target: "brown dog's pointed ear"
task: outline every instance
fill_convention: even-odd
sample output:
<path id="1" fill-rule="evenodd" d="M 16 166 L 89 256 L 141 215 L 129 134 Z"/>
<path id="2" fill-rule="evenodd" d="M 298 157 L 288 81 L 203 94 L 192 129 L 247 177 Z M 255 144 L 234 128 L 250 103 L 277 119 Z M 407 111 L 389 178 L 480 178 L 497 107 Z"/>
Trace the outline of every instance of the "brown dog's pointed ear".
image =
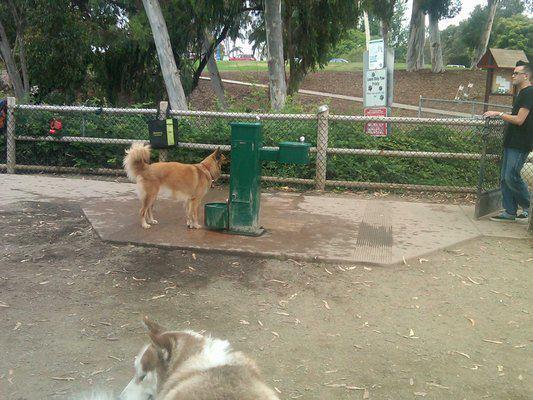
<path id="1" fill-rule="evenodd" d="M 218 147 L 213 154 L 215 159 L 218 160 L 219 160 L 221 155 L 220 148 L 221 147 Z"/>
<path id="2" fill-rule="evenodd" d="M 148 328 L 149 332 L 158 335 L 168 330 L 154 321 L 150 320 L 148 316 L 145 316 L 143 319 L 144 325 Z"/>

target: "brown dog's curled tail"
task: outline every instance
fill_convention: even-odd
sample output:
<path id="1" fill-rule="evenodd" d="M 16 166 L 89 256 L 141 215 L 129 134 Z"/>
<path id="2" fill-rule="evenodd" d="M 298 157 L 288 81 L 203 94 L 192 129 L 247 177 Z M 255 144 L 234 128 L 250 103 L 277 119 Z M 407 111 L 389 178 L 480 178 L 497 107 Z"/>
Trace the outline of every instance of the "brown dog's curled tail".
<path id="1" fill-rule="evenodd" d="M 130 148 L 126 151 L 126 155 L 123 161 L 123 165 L 129 179 L 135 182 L 137 177 L 142 174 L 143 170 L 145 170 L 149 165 L 151 149 L 149 145 L 145 145 L 144 143 L 133 143 Z"/>

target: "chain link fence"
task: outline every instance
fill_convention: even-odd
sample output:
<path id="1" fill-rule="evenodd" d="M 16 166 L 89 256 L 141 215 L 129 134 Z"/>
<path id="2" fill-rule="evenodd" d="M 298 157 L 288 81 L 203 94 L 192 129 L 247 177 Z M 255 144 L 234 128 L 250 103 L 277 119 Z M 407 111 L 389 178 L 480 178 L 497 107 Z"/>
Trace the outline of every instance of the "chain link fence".
<path id="1" fill-rule="evenodd" d="M 434 117 L 436 115 L 440 117 L 462 117 L 471 118 L 482 115 L 486 109 L 490 110 L 506 112 L 509 112 L 513 109 L 511 105 L 487 103 L 473 100 L 453 100 L 445 99 L 425 98 L 421 96 L 419 99 L 418 111 L 417 116 L 422 117 L 430 116 Z"/>
<path id="2" fill-rule="evenodd" d="M 322 190 L 328 187 L 481 193 L 498 187 L 503 126 L 502 122 L 467 118 L 423 118 L 391 117 L 385 118 L 329 115 L 327 107 L 321 107 L 316 114 L 256 114 L 190 111 L 171 111 L 172 116 L 177 119 L 179 128 L 178 147 L 167 150 L 166 159 L 189 163 L 197 163 L 217 147 L 226 152 L 230 150 L 230 122 L 261 121 L 263 129 L 263 147 L 276 147 L 280 141 L 297 141 L 303 136 L 311 145 L 311 162 L 307 165 L 293 165 L 274 162 L 263 162 L 263 181 L 318 188 Z M 134 141 L 148 141 L 148 121 L 157 118 L 157 109 L 149 109 L 16 105 L 10 99 L 6 131 L 3 135 L 0 167 L 9 172 L 67 172 L 123 175 L 122 164 L 125 149 Z M 383 137 L 375 137 L 366 132 L 365 124 L 380 124 L 388 126 L 389 134 Z M 533 162 L 530 158 L 523 171 L 524 178 L 530 183 L 533 179 Z M 50 122 L 54 120 L 62 120 L 62 130 L 51 134 Z M 154 162 L 160 157 L 156 149 L 153 153 Z"/>
<path id="3" fill-rule="evenodd" d="M 39 171 L 63 173 L 68 172 L 124 175 L 122 164 L 125 149 L 134 141 L 149 142 L 148 121 L 158 118 L 158 109 L 129 109 L 86 107 L 15 105 L 9 108 L 9 118 L 1 152 L 5 158 L 0 166 L 10 172 L 30 172 Z M 167 150 L 153 150 L 153 159 L 178 160 L 185 163 L 197 163 L 219 146 L 223 152 L 230 152 L 230 122 L 262 122 L 263 147 L 276 147 L 280 141 L 298 141 L 303 135 L 307 141 L 312 144 L 310 165 L 284 165 L 268 162 L 263 163 L 263 174 L 266 181 L 293 183 L 313 184 L 315 175 L 315 158 L 317 131 L 317 115 L 299 114 L 254 114 L 187 111 L 172 111 L 170 115 L 178 121 L 178 146 Z M 62 129 L 53 131 L 52 121 L 61 121 Z M 228 165 L 225 172 L 229 172 Z"/>

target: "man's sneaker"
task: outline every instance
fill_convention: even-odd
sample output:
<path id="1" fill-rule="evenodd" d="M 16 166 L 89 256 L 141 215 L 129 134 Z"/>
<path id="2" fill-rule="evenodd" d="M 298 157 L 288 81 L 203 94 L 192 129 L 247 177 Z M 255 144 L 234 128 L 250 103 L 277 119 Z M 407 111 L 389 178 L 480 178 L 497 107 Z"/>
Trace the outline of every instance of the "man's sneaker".
<path id="1" fill-rule="evenodd" d="M 529 215 L 528 211 L 524 210 L 523 212 L 517 215 L 516 220 L 518 222 L 527 222 L 529 217 Z"/>
<path id="2" fill-rule="evenodd" d="M 508 212 L 503 211 L 503 212 L 495 216 L 489 218 L 493 221 L 504 222 L 513 222 L 516 220 L 516 216 L 506 213 Z"/>

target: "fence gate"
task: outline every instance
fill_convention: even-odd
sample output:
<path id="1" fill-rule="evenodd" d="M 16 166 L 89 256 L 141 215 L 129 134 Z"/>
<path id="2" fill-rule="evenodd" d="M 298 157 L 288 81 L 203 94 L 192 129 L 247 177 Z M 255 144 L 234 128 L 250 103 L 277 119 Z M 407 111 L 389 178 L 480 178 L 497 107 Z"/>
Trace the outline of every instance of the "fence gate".
<path id="1" fill-rule="evenodd" d="M 475 217 L 479 218 L 499 210 L 502 208 L 502 197 L 500 187 L 500 173 L 503 150 L 503 138 L 505 126 L 498 121 L 487 120 L 484 127 L 482 136 L 483 144 L 480 165 L 478 189 L 475 211 Z M 533 153 L 531 153 L 528 158 L 521 172 L 522 177 L 528 185 L 531 194 L 533 194 Z M 530 223 L 529 230 L 533 232 L 533 224 L 530 218 Z M 533 210 L 533 206 L 529 213 L 531 214 Z"/>

